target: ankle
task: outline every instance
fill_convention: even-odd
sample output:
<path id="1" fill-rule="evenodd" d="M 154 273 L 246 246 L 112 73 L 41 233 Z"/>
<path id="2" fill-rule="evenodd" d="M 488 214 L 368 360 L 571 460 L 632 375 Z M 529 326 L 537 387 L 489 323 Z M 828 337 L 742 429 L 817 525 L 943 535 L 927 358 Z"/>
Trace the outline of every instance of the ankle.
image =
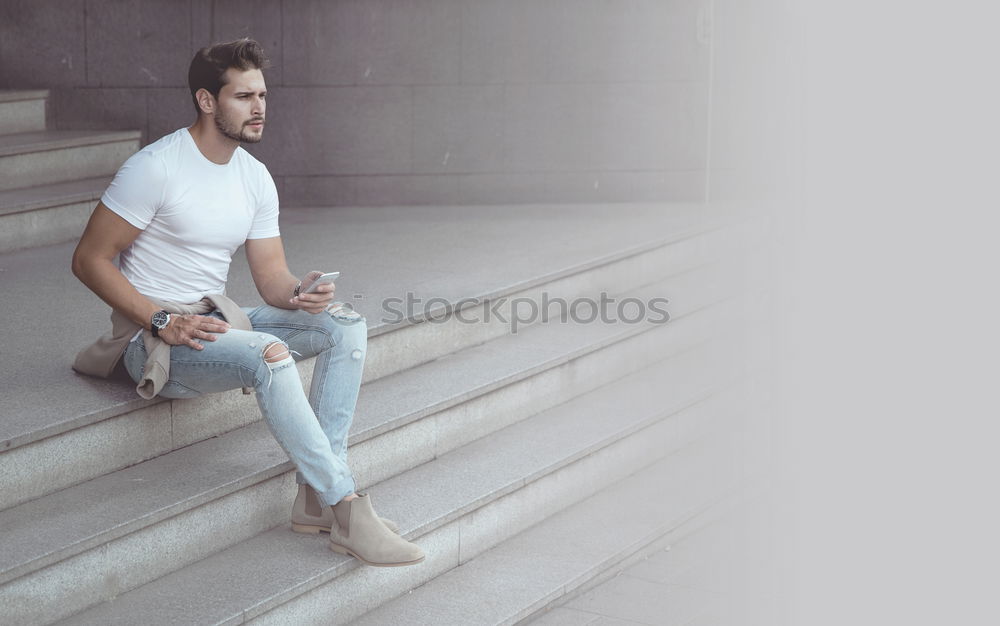
<path id="1" fill-rule="evenodd" d="M 357 493 L 352 493 L 345 497 L 342 501 L 342 502 L 346 502 L 350 501 L 359 497 Z"/>

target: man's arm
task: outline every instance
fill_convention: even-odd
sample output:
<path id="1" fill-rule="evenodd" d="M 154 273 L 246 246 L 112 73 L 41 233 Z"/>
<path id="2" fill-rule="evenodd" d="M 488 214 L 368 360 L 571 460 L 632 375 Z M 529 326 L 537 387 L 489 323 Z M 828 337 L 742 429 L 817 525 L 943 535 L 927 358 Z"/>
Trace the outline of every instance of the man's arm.
<path id="1" fill-rule="evenodd" d="M 280 236 L 260 239 L 248 239 L 245 245 L 247 258 L 255 285 L 261 296 L 267 304 L 280 308 L 291 309 L 301 309 L 314 314 L 322 312 L 332 302 L 336 286 L 332 283 L 320 285 L 314 293 L 301 293 L 296 298 L 293 294 L 299 280 L 289 270 Z M 323 273 L 313 270 L 301 281 L 306 284 Z"/>
<path id="2" fill-rule="evenodd" d="M 142 231 L 129 223 L 99 201 L 74 252 L 72 260 L 72 270 L 75 276 L 111 307 L 145 328 L 150 330 L 152 315 L 161 308 L 138 292 L 113 263 L 114 257 L 131 244 Z M 227 323 L 212 317 L 193 315 L 178 316 L 173 314 L 167 328 L 159 332 L 159 336 L 170 345 L 188 345 L 196 349 L 203 348 L 195 339 L 216 340 L 212 333 L 224 332 L 230 327 Z"/>

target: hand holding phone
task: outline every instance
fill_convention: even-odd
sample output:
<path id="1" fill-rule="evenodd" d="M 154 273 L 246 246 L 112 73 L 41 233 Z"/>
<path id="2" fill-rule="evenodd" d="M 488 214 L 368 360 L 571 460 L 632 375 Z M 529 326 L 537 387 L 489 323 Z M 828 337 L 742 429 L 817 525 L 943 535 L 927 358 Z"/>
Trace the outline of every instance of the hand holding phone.
<path id="1" fill-rule="evenodd" d="M 333 283 L 339 275 L 339 271 L 325 274 L 318 271 L 310 271 L 296 289 L 297 294 L 288 301 L 294 307 L 312 314 L 318 314 L 325 310 L 334 297 L 335 285 L 328 291 L 318 292 L 319 286 Z"/>
<path id="2" fill-rule="evenodd" d="M 339 272 L 332 272 L 323 274 L 314 279 L 312 283 L 307 286 L 304 285 L 300 292 L 301 293 L 314 293 L 321 284 L 333 283 L 338 278 L 340 274 Z"/>

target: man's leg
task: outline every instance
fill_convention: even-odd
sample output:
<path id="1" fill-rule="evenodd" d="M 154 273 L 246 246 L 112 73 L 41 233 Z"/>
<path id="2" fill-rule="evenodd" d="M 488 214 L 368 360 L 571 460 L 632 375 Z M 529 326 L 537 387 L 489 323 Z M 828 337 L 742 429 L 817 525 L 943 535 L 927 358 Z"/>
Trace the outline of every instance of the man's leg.
<path id="1" fill-rule="evenodd" d="M 332 313 L 309 314 L 302 311 L 286 310 L 268 306 L 261 306 L 254 309 L 245 309 L 256 330 L 268 332 L 287 342 L 290 349 L 298 359 L 316 356 L 309 396 L 309 401 L 329 442 L 332 451 L 347 465 L 347 440 L 360 388 L 367 345 L 367 328 L 364 318 L 348 310 L 333 309 Z M 293 528 L 300 532 L 327 532 L 333 521 L 328 512 L 321 510 L 307 489 L 300 488 L 293 510 L 292 518 Z M 393 532 L 399 532 L 399 525 L 391 519 L 379 518 Z M 301 487 L 310 484 L 302 472 L 297 472 L 296 481 Z"/>
<path id="2" fill-rule="evenodd" d="M 171 375 L 166 387 L 183 397 L 245 386 L 254 386 L 262 414 L 275 437 L 295 464 L 304 480 L 314 488 L 324 510 L 329 512 L 330 550 L 353 556 L 370 565 L 381 566 L 411 565 L 424 561 L 425 555 L 420 548 L 397 535 L 375 514 L 368 494 L 356 494 L 354 480 L 346 463 L 332 448 L 306 397 L 289 348 L 283 341 L 267 332 L 230 330 L 217 336 L 217 341 L 204 343 L 204 351 L 181 346 L 171 348 Z M 134 380 L 138 379 L 145 356 L 141 340 L 132 344 L 126 352 L 126 367 Z M 318 393 L 321 400 L 327 393 L 323 391 Z M 360 360 L 349 355 L 352 361 Z"/>
<path id="3" fill-rule="evenodd" d="M 169 398 L 183 398 L 248 386 L 254 388 L 261 412 L 273 435 L 295 464 L 302 479 L 315 489 L 323 505 L 334 505 L 354 493 L 356 486 L 352 475 L 345 461 L 332 451 L 326 434 L 320 426 L 304 392 L 292 357 L 285 343 L 273 335 L 263 332 L 232 329 L 216 336 L 216 341 L 204 341 L 204 350 L 195 350 L 186 346 L 172 346 L 170 378 L 160 395 Z M 141 367 L 145 360 L 145 349 L 141 339 L 130 344 L 125 356 L 126 367 L 134 380 L 141 373 Z"/>
<path id="4" fill-rule="evenodd" d="M 347 440 L 359 393 L 367 348 L 367 327 L 364 318 L 347 310 L 336 310 L 332 313 L 311 314 L 301 311 L 280 309 L 266 305 L 246 310 L 255 330 L 271 334 L 285 342 L 297 359 L 316 357 L 309 395 L 309 401 L 329 442 L 332 451 L 343 461 L 347 462 Z M 306 482 L 300 473 L 296 478 L 300 485 Z"/>

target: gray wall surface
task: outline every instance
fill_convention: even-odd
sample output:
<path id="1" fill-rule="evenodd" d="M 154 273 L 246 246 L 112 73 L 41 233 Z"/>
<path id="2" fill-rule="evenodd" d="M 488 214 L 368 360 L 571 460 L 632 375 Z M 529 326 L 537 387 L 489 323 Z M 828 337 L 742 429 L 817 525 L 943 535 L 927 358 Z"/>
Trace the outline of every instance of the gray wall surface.
<path id="1" fill-rule="evenodd" d="M 746 209 L 752 207 L 761 209 L 789 203 L 797 183 L 794 131 L 801 122 L 802 108 L 795 91 L 799 58 L 794 49 L 797 33 L 792 6 L 784 0 L 712 0 L 712 45 L 709 161 L 707 202 Z"/>
<path id="2" fill-rule="evenodd" d="M 265 74 L 269 89 L 268 125 L 263 142 L 249 149 L 270 168 L 285 204 L 349 205 L 447 203 L 696 200 L 704 197 L 708 140 L 709 44 L 705 30 L 707 0 L 454 0 L 191 0 L 4 0 L 0 5 L 0 88 L 51 88 L 50 126 L 62 129 L 141 129 L 146 143 L 194 121 L 185 72 L 195 50 L 210 43 L 249 35 L 261 42 L 273 65 Z"/>

